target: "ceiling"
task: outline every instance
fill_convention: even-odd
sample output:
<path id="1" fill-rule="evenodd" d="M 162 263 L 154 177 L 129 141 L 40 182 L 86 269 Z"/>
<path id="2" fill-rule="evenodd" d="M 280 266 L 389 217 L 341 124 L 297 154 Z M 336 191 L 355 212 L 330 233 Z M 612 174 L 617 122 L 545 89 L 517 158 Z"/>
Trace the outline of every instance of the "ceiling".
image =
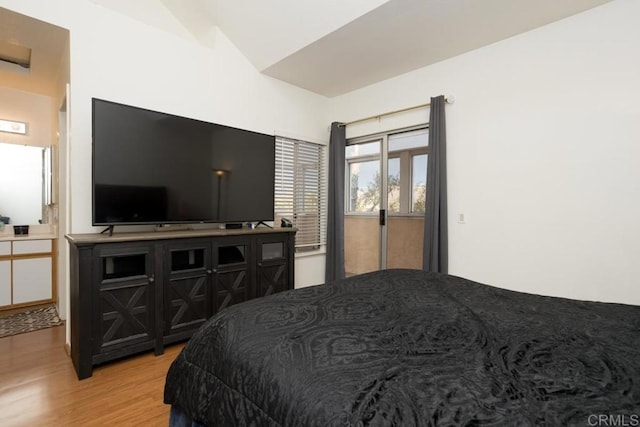
<path id="1" fill-rule="evenodd" d="M 389 0 L 384 4 L 354 20 L 262 70 L 266 74 L 330 97 L 342 94 L 464 53 L 539 27 L 604 3 L 609 0 L 534 0 Z"/>
<path id="2" fill-rule="evenodd" d="M 58 73 L 62 70 L 60 62 L 64 60 L 69 38 L 68 30 L 5 9 L 0 7 L 0 57 L 12 45 L 31 49 L 31 64 L 29 69 L 16 65 L 0 61 L 0 86 L 8 87 L 19 90 L 50 96 L 54 96 L 58 91 Z"/>
<path id="3" fill-rule="evenodd" d="M 613 0 L 351 0 L 272 0 L 265 2 L 250 0 L 90 0 L 95 4 L 208 46 L 214 46 L 217 26 L 261 73 L 328 97 L 337 96 L 502 40 L 587 10 Z M 56 29 L 44 29 L 34 23 L 25 24 L 0 7 L 0 39 L 10 37 L 32 44 L 32 74 L 36 73 L 41 54 L 43 65 L 46 57 L 60 55 L 59 41 L 64 38 Z M 0 68 L 0 77 L 4 83 L 6 74 Z"/>

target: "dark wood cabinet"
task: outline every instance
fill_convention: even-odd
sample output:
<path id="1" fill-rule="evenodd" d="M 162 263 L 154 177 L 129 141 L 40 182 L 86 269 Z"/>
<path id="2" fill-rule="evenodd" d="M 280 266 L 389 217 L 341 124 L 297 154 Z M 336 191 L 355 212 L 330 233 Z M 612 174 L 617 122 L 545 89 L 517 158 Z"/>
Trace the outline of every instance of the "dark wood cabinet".
<path id="1" fill-rule="evenodd" d="M 253 239 L 242 236 L 231 236 L 215 240 L 213 247 L 213 290 L 214 312 L 219 311 L 234 304 L 250 299 L 254 296 L 253 287 L 253 280 L 255 264 L 254 260 Z"/>
<path id="2" fill-rule="evenodd" d="M 267 296 L 271 294 L 289 289 L 288 285 L 291 273 L 290 268 L 289 258 L 293 256 L 291 248 L 281 239 L 279 239 L 275 236 L 260 236 L 256 238 L 256 254 L 257 258 L 256 267 L 256 297 Z"/>
<path id="3" fill-rule="evenodd" d="M 211 244 L 209 239 L 189 239 L 165 243 L 163 247 L 163 260 L 162 265 L 166 267 L 163 276 L 163 306 L 162 335 L 164 344 L 182 340 L 190 337 L 193 332 L 212 315 L 212 292 L 210 283 L 211 277 Z"/>
<path id="4" fill-rule="evenodd" d="M 92 288 L 93 306 L 92 332 L 93 342 L 93 364 L 119 357 L 133 350 L 140 351 L 156 347 L 156 299 L 157 293 L 155 280 L 156 272 L 156 265 L 154 261 L 154 247 L 144 244 L 118 244 L 107 246 L 94 247 L 94 264 L 93 269 L 96 273 Z"/>
<path id="5" fill-rule="evenodd" d="M 124 233 L 107 236 L 92 234 L 67 235 L 71 248 L 71 290 L 70 294 L 71 314 L 71 355 L 79 380 L 91 376 L 94 365 L 152 349 L 159 355 L 163 352 L 164 345 L 188 339 L 207 319 L 224 308 L 247 300 L 294 288 L 293 246 L 295 229 L 230 230 L 211 230 L 176 232 Z"/>

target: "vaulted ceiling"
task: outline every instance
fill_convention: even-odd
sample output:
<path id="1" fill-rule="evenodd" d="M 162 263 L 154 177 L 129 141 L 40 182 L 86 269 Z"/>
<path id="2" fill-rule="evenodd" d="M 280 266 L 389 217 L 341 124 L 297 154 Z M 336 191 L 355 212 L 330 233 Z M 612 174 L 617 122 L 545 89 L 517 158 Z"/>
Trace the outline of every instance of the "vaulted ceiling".
<path id="1" fill-rule="evenodd" d="M 90 0 L 95 4 L 209 46 L 215 44 L 215 27 L 219 28 L 260 72 L 328 97 L 336 96 L 443 60 L 499 41 L 587 10 L 613 0 L 324 0 L 271 0 L 267 2 L 251 0 Z M 0 29 L 4 23 L 0 9 Z"/>
<path id="2" fill-rule="evenodd" d="M 556 21 L 605 3 L 611 0 L 323 0 L 271 0 L 267 2 L 251 0 L 158 0 L 196 38 L 207 44 L 211 25 L 217 25 L 225 34 L 262 73 L 329 97 L 336 96 L 434 63 Z M 125 13 L 133 2 L 126 0 L 116 0 L 123 3 L 117 8 Z M 115 0 L 92 0 L 107 7 L 114 7 Z"/>

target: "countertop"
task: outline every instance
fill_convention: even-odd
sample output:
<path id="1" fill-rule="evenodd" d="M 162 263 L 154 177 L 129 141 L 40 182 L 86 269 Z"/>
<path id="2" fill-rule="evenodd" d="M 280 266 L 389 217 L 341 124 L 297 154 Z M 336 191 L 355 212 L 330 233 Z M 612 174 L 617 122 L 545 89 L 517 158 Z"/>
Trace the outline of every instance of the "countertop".
<path id="1" fill-rule="evenodd" d="M 57 239 L 58 237 L 56 234 L 50 233 L 31 233 L 27 235 L 15 235 L 11 233 L 0 232 L 0 241 L 8 241 L 31 240 L 36 240 Z"/>
<path id="2" fill-rule="evenodd" d="M 182 238 L 224 236 L 232 236 L 258 234 L 281 233 L 286 232 L 295 233 L 298 228 L 286 228 L 276 227 L 272 228 L 264 227 L 259 227 L 251 229 L 247 228 L 235 229 L 205 229 L 170 231 L 129 232 L 121 232 L 115 231 L 111 236 L 107 233 L 68 234 L 64 236 L 70 243 L 77 244 L 86 244 L 151 240 L 158 240 Z"/>

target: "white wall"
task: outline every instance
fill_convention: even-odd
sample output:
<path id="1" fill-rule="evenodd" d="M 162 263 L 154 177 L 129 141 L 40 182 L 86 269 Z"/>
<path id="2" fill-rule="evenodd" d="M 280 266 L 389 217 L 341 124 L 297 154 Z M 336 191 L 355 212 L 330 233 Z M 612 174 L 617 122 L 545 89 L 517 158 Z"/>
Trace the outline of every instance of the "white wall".
<path id="1" fill-rule="evenodd" d="M 8 120 L 23 122 L 27 122 L 27 134 L 25 135 L 0 132 L 0 142 L 4 142 L 25 145 L 45 147 L 53 144 L 51 128 L 53 128 L 51 113 L 53 103 L 53 99 L 47 96 L 17 90 L 2 86 L 2 82 L 0 82 L 0 118 Z"/>
<path id="2" fill-rule="evenodd" d="M 640 10 L 640 1 L 619 0 L 542 28 L 331 100 L 332 120 L 346 121 L 427 102 L 432 95 L 454 95 L 455 103 L 447 106 L 450 273 L 501 287 L 535 293 L 583 299 L 640 304 L 640 166 L 640 26 L 636 25 Z M 427 109 L 348 128 L 348 137 L 428 121 Z M 467 224 L 457 224 L 457 214 L 465 213 Z"/>
<path id="3" fill-rule="evenodd" d="M 301 256 L 297 256 L 295 262 L 295 289 L 324 283 L 325 271 L 325 253 L 323 251 L 312 254 L 306 254 Z"/>

